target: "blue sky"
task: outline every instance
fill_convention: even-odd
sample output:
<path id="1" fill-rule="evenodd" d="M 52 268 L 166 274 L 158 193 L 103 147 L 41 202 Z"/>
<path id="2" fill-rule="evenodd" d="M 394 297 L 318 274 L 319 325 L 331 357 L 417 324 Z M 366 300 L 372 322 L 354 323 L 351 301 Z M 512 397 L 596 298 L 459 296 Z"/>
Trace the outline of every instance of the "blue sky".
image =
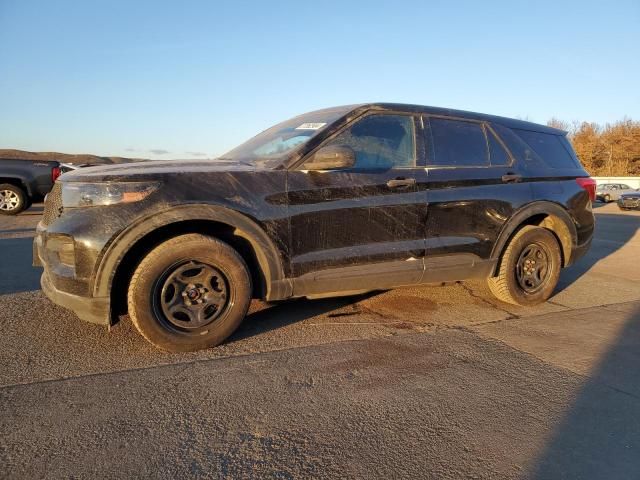
<path id="1" fill-rule="evenodd" d="M 370 101 L 389 101 L 450 107 L 523 118 L 542 123 L 554 116 L 567 120 L 614 121 L 626 115 L 640 120 L 640 1 L 403 1 L 176 1 L 0 0 L 0 148 L 159 158 L 189 158 L 218 155 L 274 123 L 302 112 L 329 106 Z"/>

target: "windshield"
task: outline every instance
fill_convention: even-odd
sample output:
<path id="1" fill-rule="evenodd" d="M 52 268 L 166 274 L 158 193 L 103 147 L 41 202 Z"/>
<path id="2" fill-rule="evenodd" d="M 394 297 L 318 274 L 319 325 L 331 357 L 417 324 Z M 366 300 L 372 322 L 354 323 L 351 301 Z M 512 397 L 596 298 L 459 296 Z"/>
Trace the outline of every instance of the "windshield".
<path id="1" fill-rule="evenodd" d="M 274 167 L 281 163 L 284 157 L 303 145 L 339 118 L 354 108 L 353 106 L 343 106 L 306 113 L 278 124 L 264 131 L 220 157 L 221 160 L 230 160 L 256 164 L 261 162 L 261 166 Z"/>

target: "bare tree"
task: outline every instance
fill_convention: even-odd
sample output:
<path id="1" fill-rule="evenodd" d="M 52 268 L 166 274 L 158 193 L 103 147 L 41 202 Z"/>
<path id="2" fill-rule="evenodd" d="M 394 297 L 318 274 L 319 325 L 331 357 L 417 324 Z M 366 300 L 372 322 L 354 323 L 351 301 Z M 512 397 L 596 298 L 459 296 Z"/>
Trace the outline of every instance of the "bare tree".
<path id="1" fill-rule="evenodd" d="M 581 122 L 575 121 L 571 123 L 555 118 L 548 120 L 548 125 L 568 132 L 568 137 L 585 168 L 593 175 L 607 175 L 611 176 L 640 175 L 640 122 L 626 118 L 611 124 L 600 125 L 592 122 Z"/>

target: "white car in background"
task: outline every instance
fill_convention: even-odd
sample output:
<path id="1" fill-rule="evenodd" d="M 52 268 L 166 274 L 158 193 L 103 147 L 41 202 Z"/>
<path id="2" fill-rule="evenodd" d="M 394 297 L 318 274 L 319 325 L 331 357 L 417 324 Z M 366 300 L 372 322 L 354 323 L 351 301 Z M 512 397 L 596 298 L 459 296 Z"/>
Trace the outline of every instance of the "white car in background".
<path id="1" fill-rule="evenodd" d="M 618 200 L 621 195 L 627 193 L 636 192 L 636 189 L 631 188 L 628 184 L 612 183 L 607 183 L 598 185 L 596 191 L 596 200 L 598 200 L 607 203 Z"/>

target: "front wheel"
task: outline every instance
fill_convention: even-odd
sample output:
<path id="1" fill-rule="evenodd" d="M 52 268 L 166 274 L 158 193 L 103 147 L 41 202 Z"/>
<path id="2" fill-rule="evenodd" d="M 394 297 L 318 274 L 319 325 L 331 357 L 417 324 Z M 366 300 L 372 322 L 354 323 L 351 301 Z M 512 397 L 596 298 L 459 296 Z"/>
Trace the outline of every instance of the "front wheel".
<path id="1" fill-rule="evenodd" d="M 218 345 L 236 330 L 246 315 L 251 299 L 252 288 L 247 266 L 238 253 L 228 245 L 214 238 L 198 234 L 186 234 L 171 239 L 159 245 L 145 257 L 134 272 L 128 291 L 128 310 L 133 323 L 137 329 L 150 343 L 163 350 L 174 352 L 194 351 Z"/>
<path id="2" fill-rule="evenodd" d="M 15 215 L 21 212 L 28 207 L 28 197 L 25 191 L 21 188 L 12 184 L 0 184 L 0 214 L 11 215 Z"/>
<path id="3" fill-rule="evenodd" d="M 604 204 L 605 203 L 609 203 L 611 202 L 611 198 L 608 194 L 603 197 Z"/>
<path id="4" fill-rule="evenodd" d="M 561 265 L 561 255 L 560 246 L 555 236 L 547 229 L 535 226 L 525 226 L 517 232 L 508 245 L 501 259 L 498 274 L 488 279 L 488 285 L 491 291 L 499 300 L 516 305 L 527 306 L 535 305 L 544 302 L 550 297 L 558 282 Z"/>

